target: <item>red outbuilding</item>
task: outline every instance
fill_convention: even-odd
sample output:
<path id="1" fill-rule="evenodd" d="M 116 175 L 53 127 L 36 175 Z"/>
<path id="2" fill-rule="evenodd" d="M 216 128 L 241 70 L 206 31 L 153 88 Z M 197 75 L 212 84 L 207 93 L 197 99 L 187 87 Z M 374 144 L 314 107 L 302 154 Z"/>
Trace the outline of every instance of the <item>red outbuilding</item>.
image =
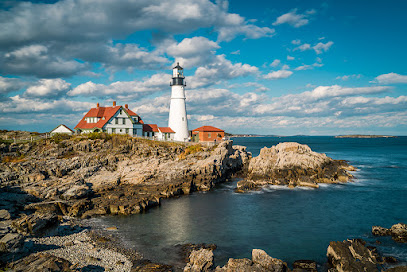
<path id="1" fill-rule="evenodd" d="M 224 130 L 211 126 L 203 126 L 192 130 L 192 137 L 193 141 L 198 142 L 204 142 L 221 141 L 224 137 L 225 133 Z"/>

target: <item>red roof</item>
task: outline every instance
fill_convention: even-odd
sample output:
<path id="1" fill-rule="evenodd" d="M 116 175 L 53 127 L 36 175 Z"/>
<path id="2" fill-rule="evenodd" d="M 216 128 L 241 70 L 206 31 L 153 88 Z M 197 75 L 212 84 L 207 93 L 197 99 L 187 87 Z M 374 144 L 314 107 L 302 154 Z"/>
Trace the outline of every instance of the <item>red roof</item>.
<path id="1" fill-rule="evenodd" d="M 159 132 L 158 127 L 156 124 L 143 124 L 143 131 L 150 132 Z"/>
<path id="2" fill-rule="evenodd" d="M 85 114 L 85 115 L 75 127 L 75 129 L 89 129 L 98 128 L 102 129 L 105 124 L 115 115 L 117 111 L 121 108 L 127 112 L 130 116 L 138 116 L 139 118 L 139 123 L 144 124 L 144 123 L 138 115 L 129 109 L 125 108 L 121 106 L 116 106 L 112 107 L 103 107 L 91 108 L 87 114 Z M 86 120 L 84 119 L 89 117 L 95 117 L 102 118 L 96 123 L 89 123 L 85 121 Z"/>
<path id="3" fill-rule="evenodd" d="M 207 132 L 223 132 L 225 131 L 218 128 L 211 126 L 204 126 L 197 128 L 192 131 Z"/>
<path id="4" fill-rule="evenodd" d="M 158 129 L 159 129 L 161 133 L 176 133 L 169 127 L 158 127 Z"/>

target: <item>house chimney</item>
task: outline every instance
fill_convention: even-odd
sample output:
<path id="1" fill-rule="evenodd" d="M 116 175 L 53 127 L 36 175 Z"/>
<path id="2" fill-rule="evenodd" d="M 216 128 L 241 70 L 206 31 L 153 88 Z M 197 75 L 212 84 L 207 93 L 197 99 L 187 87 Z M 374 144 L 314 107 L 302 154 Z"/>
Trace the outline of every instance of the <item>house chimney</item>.
<path id="1" fill-rule="evenodd" d="M 113 101 L 113 107 L 117 106 L 116 105 L 116 101 Z"/>
<path id="2" fill-rule="evenodd" d="M 125 108 L 128 109 L 128 104 L 125 104 Z"/>
<path id="3" fill-rule="evenodd" d="M 99 108 L 99 103 L 97 103 L 97 108 Z"/>

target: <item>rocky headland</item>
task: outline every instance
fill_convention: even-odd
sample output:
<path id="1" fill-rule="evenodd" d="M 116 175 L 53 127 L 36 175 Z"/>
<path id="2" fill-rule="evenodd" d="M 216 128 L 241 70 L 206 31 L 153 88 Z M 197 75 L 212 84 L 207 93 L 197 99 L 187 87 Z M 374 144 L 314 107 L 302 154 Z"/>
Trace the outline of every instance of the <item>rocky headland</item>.
<path id="1" fill-rule="evenodd" d="M 178 270 L 168 265 L 152 263 L 133 250 L 126 249 L 114 235 L 109 233 L 115 229 L 97 230 L 81 224 L 81 219 L 103 215 L 127 215 L 140 213 L 160 204 L 162 199 L 188 194 L 195 191 L 208 191 L 217 184 L 238 176 L 244 179 L 238 183 L 238 192 L 256 189 L 264 185 L 307 186 L 317 188 L 319 183 L 340 183 L 350 181 L 353 176 L 347 172 L 355 169 L 343 161 L 333 160 L 325 155 L 314 152 L 307 146 L 296 143 L 285 143 L 262 149 L 259 156 L 253 159 L 244 146 L 234 146 L 232 141 L 225 141 L 211 147 L 154 141 L 117 135 L 93 134 L 86 136 L 65 137 L 60 135 L 47 139 L 19 144 L 0 142 L 0 268 L 5 267 L 14 271 L 169 271 Z M 287 264 L 281 260 L 273 258 L 261 249 L 253 249 L 252 259 L 231 259 L 223 266 L 213 268 L 213 251 L 216 245 L 183 245 L 185 257 L 185 271 L 289 271 Z M 334 242 L 328 249 L 328 257 L 332 271 L 377 271 L 373 270 L 352 270 L 354 266 L 342 263 L 359 262 L 361 254 L 355 248 L 362 248 L 363 252 L 377 257 L 369 257 L 377 267 L 394 260 L 388 257 L 387 261 L 375 253 L 364 249 L 364 241 L 353 241 Z M 317 271 L 316 262 L 308 260 L 300 260 L 292 264 L 293 271 Z M 380 233 L 396 236 L 398 228 L 385 229 Z"/>
<path id="2" fill-rule="evenodd" d="M 345 161 L 341 160 L 334 160 L 323 154 L 312 151 L 309 146 L 293 142 L 285 142 L 269 148 L 265 147 L 261 149 L 259 156 L 252 158 L 249 163 L 246 179 L 238 182 L 236 192 L 243 192 L 257 189 L 266 185 L 285 185 L 291 188 L 299 186 L 305 186 L 314 188 L 318 188 L 320 183 L 344 183 L 352 180 L 353 176 L 347 171 L 352 171 L 357 170 Z"/>

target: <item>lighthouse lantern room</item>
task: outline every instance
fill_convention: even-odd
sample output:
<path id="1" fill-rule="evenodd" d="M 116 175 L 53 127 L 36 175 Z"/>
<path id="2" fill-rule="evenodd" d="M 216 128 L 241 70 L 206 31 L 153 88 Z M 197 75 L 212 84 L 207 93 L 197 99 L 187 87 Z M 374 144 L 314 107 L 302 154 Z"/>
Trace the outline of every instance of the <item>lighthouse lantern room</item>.
<path id="1" fill-rule="evenodd" d="M 174 132 L 175 130 L 174 140 L 179 141 L 187 141 L 189 138 L 188 125 L 186 107 L 185 99 L 186 101 L 185 92 L 185 78 L 183 72 L 183 68 L 177 62 L 177 66 L 173 67 L 173 75 L 172 80 L 170 84 L 171 88 L 171 99 L 169 117 L 169 121 L 168 125 Z"/>

